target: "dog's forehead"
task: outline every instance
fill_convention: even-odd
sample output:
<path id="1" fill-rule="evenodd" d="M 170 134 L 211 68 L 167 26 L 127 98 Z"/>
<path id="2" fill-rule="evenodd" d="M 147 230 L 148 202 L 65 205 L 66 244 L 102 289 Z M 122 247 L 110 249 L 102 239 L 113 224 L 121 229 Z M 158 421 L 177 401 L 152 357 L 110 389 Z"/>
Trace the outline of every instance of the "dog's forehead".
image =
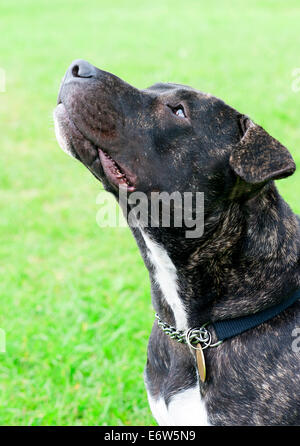
<path id="1" fill-rule="evenodd" d="M 182 84 L 172 83 L 168 83 L 158 82 L 147 88 L 146 91 L 157 92 L 155 93 L 161 94 L 170 92 L 174 92 L 182 90 L 183 91 L 192 91 L 196 92 L 198 91 L 193 88 Z"/>
<path id="2" fill-rule="evenodd" d="M 194 105 L 196 109 L 205 110 L 211 107 L 214 109 L 233 109 L 222 100 L 209 93 L 203 92 L 192 87 L 180 84 L 172 83 L 157 83 L 142 91 L 153 96 L 151 97 L 163 98 L 165 102 L 166 100 L 181 101 L 186 101 L 186 102 Z"/>
<path id="3" fill-rule="evenodd" d="M 159 96 L 161 95 L 181 97 L 186 99 L 191 98 L 207 99 L 213 101 L 220 100 L 209 93 L 202 92 L 192 87 L 181 84 L 173 83 L 156 83 L 143 91 Z"/>

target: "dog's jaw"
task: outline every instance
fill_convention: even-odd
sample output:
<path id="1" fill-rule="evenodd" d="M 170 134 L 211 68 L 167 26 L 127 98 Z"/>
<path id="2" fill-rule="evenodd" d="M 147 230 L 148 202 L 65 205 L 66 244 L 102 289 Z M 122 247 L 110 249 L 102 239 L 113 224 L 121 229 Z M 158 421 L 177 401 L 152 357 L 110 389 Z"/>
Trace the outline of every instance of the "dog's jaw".
<path id="1" fill-rule="evenodd" d="M 122 164 L 118 163 L 102 148 L 96 146 L 83 134 L 79 130 L 69 116 L 64 104 L 60 102 L 57 106 L 53 113 L 56 138 L 62 150 L 69 155 L 83 162 L 91 171 L 97 163 L 98 168 L 95 176 L 102 181 L 107 181 L 116 193 L 121 188 L 126 189 L 128 193 L 135 191 L 135 185 L 137 178 L 129 169 Z M 83 161 L 86 157 L 91 164 L 87 163 Z M 88 158 L 86 153 L 89 153 Z M 78 143 L 80 146 L 78 150 Z"/>
<path id="2" fill-rule="evenodd" d="M 63 104 L 60 103 L 55 109 L 53 113 L 54 125 L 56 138 L 57 140 L 59 145 L 63 151 L 72 157 L 76 157 L 71 147 L 70 141 L 68 140 L 64 127 L 62 123 L 64 108 Z"/>

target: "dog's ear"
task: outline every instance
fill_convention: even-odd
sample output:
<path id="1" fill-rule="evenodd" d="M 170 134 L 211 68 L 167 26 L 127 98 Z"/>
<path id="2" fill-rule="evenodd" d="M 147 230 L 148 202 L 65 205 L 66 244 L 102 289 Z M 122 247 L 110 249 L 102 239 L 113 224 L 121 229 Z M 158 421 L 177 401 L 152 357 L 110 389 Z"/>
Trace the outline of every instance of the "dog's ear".
<path id="1" fill-rule="evenodd" d="M 231 167 L 237 175 L 247 183 L 252 184 L 256 184 L 263 183 L 269 180 L 274 180 L 284 178 L 294 173 L 296 167 L 292 157 L 287 149 L 278 141 L 272 137 L 261 127 L 254 124 L 248 117 L 243 117 L 240 122 L 243 135 L 241 140 L 232 150 L 229 162 Z"/>

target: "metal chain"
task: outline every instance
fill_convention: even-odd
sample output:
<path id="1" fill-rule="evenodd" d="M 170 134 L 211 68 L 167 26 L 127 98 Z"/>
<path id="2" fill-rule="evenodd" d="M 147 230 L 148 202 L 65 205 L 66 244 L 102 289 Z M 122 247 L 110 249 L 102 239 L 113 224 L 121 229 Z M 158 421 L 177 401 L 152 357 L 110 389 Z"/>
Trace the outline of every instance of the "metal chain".
<path id="1" fill-rule="evenodd" d="M 178 330 L 174 327 L 162 321 L 157 313 L 156 312 L 155 316 L 158 322 L 158 326 L 162 329 L 162 331 L 173 339 L 180 343 L 186 343 L 186 334 L 184 331 Z"/>
<path id="2" fill-rule="evenodd" d="M 186 331 L 178 330 L 174 327 L 162 321 L 157 313 L 155 315 L 158 325 L 162 330 L 166 334 L 171 337 L 171 339 L 175 340 L 180 343 L 186 343 L 191 347 L 195 349 L 194 345 L 201 343 L 202 350 L 208 347 L 215 347 L 221 344 L 222 340 L 214 344 L 211 344 L 212 340 L 211 334 L 205 327 L 206 324 L 199 328 L 190 329 Z"/>

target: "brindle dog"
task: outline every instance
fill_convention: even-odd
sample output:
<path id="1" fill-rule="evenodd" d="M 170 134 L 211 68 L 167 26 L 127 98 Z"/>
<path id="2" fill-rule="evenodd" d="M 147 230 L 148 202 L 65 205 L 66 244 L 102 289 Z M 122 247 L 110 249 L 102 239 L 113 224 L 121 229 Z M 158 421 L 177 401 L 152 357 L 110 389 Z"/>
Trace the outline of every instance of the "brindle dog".
<path id="1" fill-rule="evenodd" d="M 300 238 L 299 221 L 277 191 L 273 181 L 290 176 L 296 167 L 288 150 L 259 126 L 217 98 L 182 85 L 160 83 L 144 90 L 136 89 L 110 73 L 101 70 L 79 59 L 70 66 L 62 83 L 55 115 L 56 134 L 62 148 L 83 163 L 103 184 L 105 189 L 117 196 L 119 187 L 126 188 L 129 195 L 134 191 L 141 191 L 149 196 L 150 192 L 204 192 L 204 234 L 199 238 L 187 238 L 184 224 L 180 227 L 131 227 L 150 274 L 153 306 L 161 319 L 181 330 L 200 326 L 207 322 L 247 315 L 275 305 L 284 300 L 300 286 L 300 271 L 299 262 Z M 178 343 L 162 332 L 155 321 L 150 338 L 145 378 L 151 409 L 158 422 L 167 425 L 209 424 L 216 425 L 300 425 L 300 395 L 299 351 L 292 349 L 294 329 L 300 325 L 299 316 L 300 306 L 299 301 L 271 320 L 226 341 L 220 346 L 206 350 L 207 380 L 199 383 L 194 352 L 186 345 Z"/>

